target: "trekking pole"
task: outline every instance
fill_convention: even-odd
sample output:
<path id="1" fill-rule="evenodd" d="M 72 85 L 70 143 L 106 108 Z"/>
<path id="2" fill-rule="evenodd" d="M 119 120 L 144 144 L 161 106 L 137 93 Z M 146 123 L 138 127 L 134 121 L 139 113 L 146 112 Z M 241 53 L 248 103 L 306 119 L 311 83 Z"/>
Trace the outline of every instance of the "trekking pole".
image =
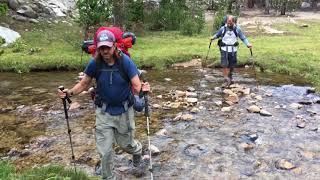
<path id="1" fill-rule="evenodd" d="M 65 98 L 61 98 L 63 103 L 65 115 L 65 117 L 67 124 L 69 139 L 71 148 L 72 158 L 72 159 L 74 166 L 75 173 L 76 173 L 76 169 L 75 158 L 73 148 L 73 146 L 71 134 L 71 130 L 70 128 L 68 115 L 67 102 L 67 100 L 69 104 L 72 103 L 71 99 L 70 98 L 66 96 Z M 64 87 L 62 86 L 58 86 L 59 90 L 63 91 L 64 89 Z"/>
<path id="2" fill-rule="evenodd" d="M 254 76 L 257 82 L 256 84 L 257 90 L 258 88 L 258 81 L 256 72 L 255 63 L 254 61 L 252 48 L 250 48 L 250 53 L 251 57 L 250 57 L 252 61 L 252 65 L 254 72 Z"/>
<path id="3" fill-rule="evenodd" d="M 150 126 L 149 122 L 150 124 L 150 115 L 148 101 L 148 92 L 144 92 L 145 106 L 145 114 L 147 121 L 147 132 L 148 144 L 149 158 L 150 156 L 149 161 L 149 167 L 150 175 L 150 179 L 153 180 L 153 173 L 152 160 L 152 156 L 150 146 L 151 148 L 150 132 Z"/>
<path id="4" fill-rule="evenodd" d="M 208 48 L 208 49 L 205 60 L 205 64 L 204 64 L 202 60 L 201 65 L 201 71 L 202 69 L 201 76 L 199 82 L 198 87 L 201 88 L 201 80 L 203 79 L 204 73 L 204 65 L 207 63 L 208 56 L 210 51 L 211 45 L 213 40 L 211 39 L 210 38 L 210 42 Z M 198 98 L 201 98 L 199 97 L 200 95 L 200 91 L 199 89 L 197 94 Z"/>
<path id="5" fill-rule="evenodd" d="M 208 56 L 210 51 L 211 45 L 213 40 L 211 38 L 210 41 L 207 53 L 205 60 L 205 65 L 207 62 Z M 203 63 L 202 66 L 203 68 Z"/>

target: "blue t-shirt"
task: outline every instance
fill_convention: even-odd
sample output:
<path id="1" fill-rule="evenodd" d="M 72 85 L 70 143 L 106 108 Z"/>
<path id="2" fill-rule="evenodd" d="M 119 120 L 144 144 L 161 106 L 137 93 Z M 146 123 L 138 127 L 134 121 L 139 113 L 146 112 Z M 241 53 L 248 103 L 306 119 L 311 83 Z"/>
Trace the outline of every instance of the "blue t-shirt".
<path id="1" fill-rule="evenodd" d="M 114 64 L 111 66 L 104 62 L 101 62 L 100 72 L 95 72 L 99 69 L 96 68 L 97 64 L 95 60 L 91 59 L 84 72 L 87 75 L 97 80 L 97 95 L 101 98 L 104 103 L 108 104 L 108 105 L 105 111 L 111 115 L 119 115 L 125 112 L 125 110 L 123 106 L 123 102 L 127 101 L 131 91 L 131 89 L 128 82 L 124 79 L 122 77 L 119 71 L 120 64 L 118 59 L 116 59 Z M 122 60 L 124 72 L 128 76 L 130 80 L 139 73 L 136 66 L 133 62 L 127 55 L 123 54 Z"/>

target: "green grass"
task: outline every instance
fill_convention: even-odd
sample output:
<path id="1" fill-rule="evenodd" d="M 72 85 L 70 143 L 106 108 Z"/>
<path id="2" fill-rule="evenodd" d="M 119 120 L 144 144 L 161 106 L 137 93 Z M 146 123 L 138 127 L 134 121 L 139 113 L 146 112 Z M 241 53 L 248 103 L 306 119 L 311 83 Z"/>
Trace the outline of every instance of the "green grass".
<path id="1" fill-rule="evenodd" d="M 7 71 L 26 72 L 36 70 L 48 70 L 83 69 L 90 56 L 84 55 L 81 62 L 81 52 L 80 48 L 81 36 L 80 28 L 75 25 L 72 27 L 64 24 L 46 25 L 39 25 L 35 25 L 27 32 L 23 31 L 22 36 L 25 46 L 18 45 L 9 47 L 4 49 L 4 53 L 0 57 L 0 71 Z M 306 28 L 300 28 L 299 24 L 286 24 L 276 25 L 276 29 L 288 31 L 288 34 L 280 35 L 266 35 L 258 32 L 253 36 L 249 35 L 249 39 L 253 45 L 254 60 L 260 66 L 267 70 L 286 74 L 299 75 L 306 78 L 320 89 L 320 52 L 316 50 L 320 45 L 320 22 L 306 22 L 311 25 Z M 186 61 L 196 57 L 205 57 L 208 49 L 209 39 L 211 35 L 211 25 L 207 24 L 202 34 L 195 36 L 183 36 L 174 31 L 160 32 L 146 32 L 144 36 L 138 37 L 136 45 L 130 51 L 134 60 L 138 66 L 151 67 L 158 69 L 162 69 L 176 62 Z M 215 41 L 211 47 L 208 63 L 219 63 L 220 54 Z M 247 64 L 250 55 L 248 50 L 242 43 L 238 54 L 239 64 Z M 40 48 L 39 52 L 30 53 L 30 48 Z M 24 49 L 18 53 L 11 52 L 16 48 Z"/>
<path id="2" fill-rule="evenodd" d="M 13 165 L 9 163 L 4 161 L 0 161 L 0 180 L 61 180 L 96 180 L 97 178 L 87 176 L 84 172 L 80 171 L 74 172 L 74 169 L 67 169 L 61 166 L 56 166 L 52 165 L 45 167 L 35 168 L 20 173 L 16 173 L 16 171 Z"/>

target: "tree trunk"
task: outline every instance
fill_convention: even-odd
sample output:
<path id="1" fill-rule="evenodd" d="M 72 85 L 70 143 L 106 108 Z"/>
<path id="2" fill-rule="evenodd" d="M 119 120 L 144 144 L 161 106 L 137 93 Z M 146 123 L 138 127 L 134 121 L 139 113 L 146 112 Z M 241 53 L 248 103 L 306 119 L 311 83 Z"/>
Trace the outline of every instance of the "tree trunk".
<path id="1" fill-rule="evenodd" d="M 265 12 L 263 13 L 267 14 L 270 14 L 270 0 L 265 0 Z"/>
<path id="2" fill-rule="evenodd" d="M 286 2 L 283 2 L 281 6 L 281 15 L 285 15 L 286 11 Z"/>
<path id="3" fill-rule="evenodd" d="M 254 0 L 248 0 L 247 3 L 247 7 L 249 8 L 253 8 L 254 6 Z"/>

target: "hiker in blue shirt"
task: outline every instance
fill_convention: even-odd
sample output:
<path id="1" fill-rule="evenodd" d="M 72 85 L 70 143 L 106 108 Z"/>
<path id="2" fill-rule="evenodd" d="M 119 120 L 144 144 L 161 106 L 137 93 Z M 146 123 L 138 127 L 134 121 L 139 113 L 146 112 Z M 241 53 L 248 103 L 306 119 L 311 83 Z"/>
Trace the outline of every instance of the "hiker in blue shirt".
<path id="1" fill-rule="evenodd" d="M 133 164 L 135 167 L 140 165 L 142 149 L 142 146 L 140 142 L 134 139 L 135 122 L 134 119 L 134 110 L 142 111 L 144 104 L 141 92 L 146 92 L 150 91 L 150 85 L 147 83 L 141 83 L 138 74 L 137 68 L 133 61 L 126 55 L 120 51 L 118 51 L 115 45 L 115 38 L 113 33 L 107 30 L 99 32 L 97 39 L 97 51 L 96 55 L 89 63 L 84 71 L 85 75 L 81 81 L 69 90 L 60 91 L 59 94 L 60 98 L 64 98 L 66 96 L 70 96 L 78 94 L 87 89 L 90 85 L 93 78 L 96 79 L 97 84 L 97 88 L 95 100 L 96 109 L 95 114 L 96 114 L 95 133 L 97 149 L 101 157 L 101 171 L 102 179 L 117 179 L 113 172 L 113 159 L 112 161 L 113 145 L 114 141 L 125 151 L 128 153 L 133 154 Z"/>
<path id="2" fill-rule="evenodd" d="M 227 87 L 233 83 L 232 74 L 237 62 L 237 52 L 239 43 L 238 42 L 238 36 L 248 48 L 252 48 L 252 45 L 251 45 L 246 37 L 241 30 L 239 26 L 236 25 L 236 19 L 234 16 L 230 15 L 226 17 L 226 24 L 220 28 L 216 34 L 215 34 L 211 40 L 212 41 L 219 38 L 218 44 L 220 49 L 221 57 L 221 65 L 223 68 L 223 72 L 224 80 L 223 87 Z"/>

